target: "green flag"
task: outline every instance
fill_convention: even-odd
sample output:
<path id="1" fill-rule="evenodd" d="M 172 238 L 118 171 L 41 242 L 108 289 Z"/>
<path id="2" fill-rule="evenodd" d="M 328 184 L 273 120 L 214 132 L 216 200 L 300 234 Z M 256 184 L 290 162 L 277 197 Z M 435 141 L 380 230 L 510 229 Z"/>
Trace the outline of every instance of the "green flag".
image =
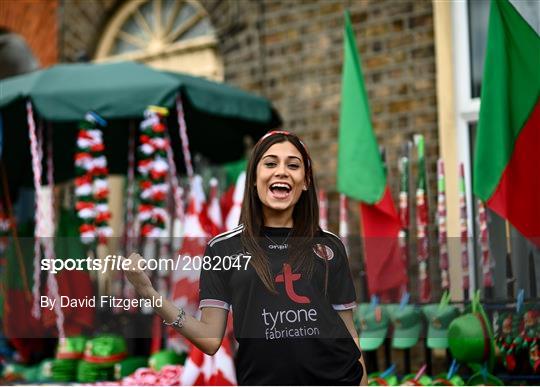
<path id="1" fill-rule="evenodd" d="M 344 61 L 343 65 L 338 160 L 337 187 L 340 192 L 361 202 L 359 207 L 362 221 L 362 234 L 368 284 L 370 294 L 377 294 L 389 301 L 394 297 L 390 296 L 395 289 L 399 289 L 407 282 L 405 267 L 399 255 L 399 248 L 397 244 L 397 238 L 400 228 L 400 222 L 387 184 L 385 171 L 371 123 L 370 113 L 367 96 L 365 89 L 359 56 L 349 14 L 345 12 L 344 46 Z"/>
<path id="2" fill-rule="evenodd" d="M 367 203 L 373 204 L 381 200 L 386 186 L 386 179 L 376 139 L 373 130 L 370 117 L 370 111 L 362 73 L 361 65 L 349 14 L 345 13 L 344 60 L 342 78 L 341 106 L 340 119 L 338 165 L 337 180 L 338 190 L 350 197 Z"/>

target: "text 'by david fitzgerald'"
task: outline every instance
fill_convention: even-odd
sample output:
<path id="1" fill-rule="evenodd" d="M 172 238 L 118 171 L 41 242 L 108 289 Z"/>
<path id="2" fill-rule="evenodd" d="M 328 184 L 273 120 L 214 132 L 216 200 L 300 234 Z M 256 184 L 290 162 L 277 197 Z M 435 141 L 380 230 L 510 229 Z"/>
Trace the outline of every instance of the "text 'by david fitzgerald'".
<path id="1" fill-rule="evenodd" d="M 126 311 L 137 307 L 154 308 L 162 306 L 163 301 L 162 297 L 142 298 L 123 298 L 112 296 L 104 296 L 99 297 L 95 296 L 90 297 L 74 298 L 66 296 L 61 296 L 57 298 L 46 296 L 40 296 L 40 304 L 41 308 L 45 308 L 52 310 L 57 307 L 64 308 L 68 307 L 77 308 L 120 308 L 126 310 Z"/>

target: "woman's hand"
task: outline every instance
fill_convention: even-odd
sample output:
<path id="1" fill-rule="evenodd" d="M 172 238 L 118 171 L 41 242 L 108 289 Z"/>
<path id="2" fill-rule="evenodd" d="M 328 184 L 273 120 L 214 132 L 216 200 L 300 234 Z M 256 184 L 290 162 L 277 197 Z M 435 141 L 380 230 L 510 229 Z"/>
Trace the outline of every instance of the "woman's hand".
<path id="1" fill-rule="evenodd" d="M 221 345 L 227 323 L 228 311 L 221 308 L 207 307 L 202 309 L 200 321 L 187 314 L 182 328 L 173 328 L 189 340 L 203 352 L 210 355 L 214 355 Z M 136 291 L 141 297 L 149 299 L 162 299 L 162 305 L 154 308 L 155 312 L 167 322 L 173 322 L 177 317 L 179 313 L 179 308 L 170 301 L 161 296 L 153 287 L 149 277 L 144 271 L 140 269 L 140 262 L 145 260 L 139 253 L 132 253 L 129 257 L 129 265 L 122 265 L 123 270 L 130 283 L 134 286 Z"/>
<path id="2" fill-rule="evenodd" d="M 140 254 L 136 253 L 132 253 L 128 258 L 130 262 L 126 269 L 122 266 L 125 274 L 130 283 L 133 285 L 137 293 L 142 297 L 148 298 L 154 290 L 151 282 L 149 277 L 144 271 L 140 269 L 139 261 L 144 261 L 144 258 Z"/>

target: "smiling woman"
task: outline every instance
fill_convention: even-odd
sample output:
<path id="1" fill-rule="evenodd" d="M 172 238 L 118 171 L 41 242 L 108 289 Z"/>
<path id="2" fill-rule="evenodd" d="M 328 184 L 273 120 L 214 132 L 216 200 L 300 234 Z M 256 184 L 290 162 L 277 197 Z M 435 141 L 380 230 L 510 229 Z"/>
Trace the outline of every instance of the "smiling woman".
<path id="1" fill-rule="evenodd" d="M 307 185 L 305 179 L 305 169 L 302 160 L 302 155 L 291 142 L 283 142 L 272 145 L 264 154 L 257 166 L 257 178 L 256 185 L 259 198 L 263 205 L 263 214 L 265 221 L 265 225 L 273 227 L 292 227 L 292 212 L 303 191 L 307 191 Z"/>
<path id="2" fill-rule="evenodd" d="M 244 259 L 250 256 L 249 263 L 239 269 L 222 270 L 202 269 L 200 280 L 200 322 L 164 299 L 163 306 L 155 309 L 168 325 L 172 325 L 205 353 L 214 354 L 220 347 L 226 325 L 228 312 L 234 306 L 234 333 L 239 345 L 236 360 L 238 385 L 352 385 L 367 384 L 367 376 L 352 318 L 356 297 L 345 249 L 338 237 L 319 228 L 317 197 L 310 156 L 305 146 L 296 135 L 283 131 L 272 131 L 262 137 L 254 147 L 247 167 L 245 189 L 241 217 L 241 225 L 212 239 L 207 246 L 205 255 L 210 257 L 238 254 Z M 142 297 L 159 297 L 146 275 L 133 266 L 134 270 L 124 272 Z M 134 253 L 130 258 L 136 263 L 140 256 Z"/>

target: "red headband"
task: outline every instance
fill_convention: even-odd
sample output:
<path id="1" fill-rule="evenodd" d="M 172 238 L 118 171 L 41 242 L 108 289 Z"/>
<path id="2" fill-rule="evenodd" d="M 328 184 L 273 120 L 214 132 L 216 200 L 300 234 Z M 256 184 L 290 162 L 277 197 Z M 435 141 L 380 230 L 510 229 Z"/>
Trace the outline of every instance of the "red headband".
<path id="1" fill-rule="evenodd" d="M 303 147 L 305 151 L 307 156 L 308 168 L 312 167 L 311 166 L 311 160 L 306 146 L 300 139 L 297 135 L 285 130 L 274 130 L 268 132 L 264 135 L 258 140 L 257 144 L 261 142 L 265 139 L 271 136 L 279 134 L 290 136 L 297 138 Z"/>

